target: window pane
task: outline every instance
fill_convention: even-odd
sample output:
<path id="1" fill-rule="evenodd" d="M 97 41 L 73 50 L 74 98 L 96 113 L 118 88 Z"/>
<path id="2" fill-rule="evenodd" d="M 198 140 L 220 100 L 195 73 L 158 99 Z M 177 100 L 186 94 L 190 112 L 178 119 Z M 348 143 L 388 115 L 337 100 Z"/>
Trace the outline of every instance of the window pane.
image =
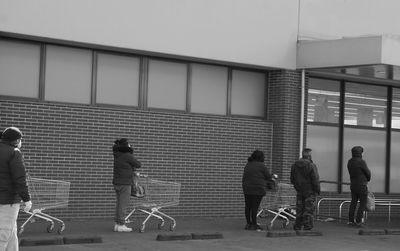
<path id="1" fill-rule="evenodd" d="M 46 55 L 46 65 L 45 88 L 45 100 L 89 104 L 91 99 L 91 83 L 92 61 L 92 55 L 91 51 L 87 50 L 64 47 L 56 46 L 47 46 Z"/>
<path id="2" fill-rule="evenodd" d="M 312 148 L 312 157 L 314 162 L 317 166 L 321 182 L 322 180 L 329 181 L 338 182 L 338 155 L 339 133 L 339 127 L 324 126 L 312 125 L 307 125 L 307 147 Z M 332 184 L 322 183 L 321 186 L 322 191 L 337 191 L 337 184 Z M 329 141 L 329 144 L 325 143 Z"/>
<path id="3" fill-rule="evenodd" d="M 187 67 L 185 64 L 153 60 L 149 60 L 148 87 L 148 107 L 180 110 L 186 110 L 187 79 Z"/>
<path id="4" fill-rule="evenodd" d="M 140 62 L 139 58 L 104 54 L 98 54 L 97 81 L 97 86 L 96 93 L 97 91 L 96 101 L 98 103 L 133 106 L 138 106 L 139 92 L 139 82 Z"/>
<path id="5" fill-rule="evenodd" d="M 367 165 L 371 171 L 371 180 L 368 187 L 371 191 L 378 192 L 384 192 L 385 184 L 385 163 L 386 155 L 385 156 L 386 149 L 386 132 L 382 130 L 373 130 L 350 128 L 345 128 L 344 132 L 343 159 L 343 182 L 350 182 L 349 174 L 347 168 L 347 163 L 351 156 L 351 148 L 358 145 L 364 147 L 363 159 L 366 161 Z"/>
<path id="6" fill-rule="evenodd" d="M 393 193 L 400 193 L 400 132 L 396 132 L 392 131 L 391 138 L 391 157 L 390 178 L 390 192 Z"/>
<path id="7" fill-rule="evenodd" d="M 394 88 L 393 87 L 393 91 L 392 110 L 392 128 L 400 129 L 400 89 Z"/>
<path id="8" fill-rule="evenodd" d="M 192 82 L 191 99 L 191 112 L 204 113 L 211 114 L 226 115 L 227 99 L 227 93 L 228 71 L 226 67 L 220 67 L 198 64 L 192 64 L 192 77 L 191 84 Z"/>
<path id="9" fill-rule="evenodd" d="M 235 70 L 232 73 L 232 88 L 231 111 L 232 115 L 242 115 L 257 116 L 264 117 L 265 104 L 264 100 L 265 96 L 265 87 L 266 81 L 265 74 L 261 73 L 250 72 Z"/>
<path id="10" fill-rule="evenodd" d="M 345 124 L 352 125 L 368 126 L 379 127 L 386 127 L 386 117 L 387 95 L 387 88 L 382 86 L 376 86 L 359 84 L 351 83 L 346 83 L 345 100 Z"/>
<path id="11" fill-rule="evenodd" d="M 40 61 L 40 46 L 31 44 L 16 42 L 0 40 L 0 95 L 6 95 L 23 97 L 38 98 L 39 96 L 39 83 Z"/>
<path id="12" fill-rule="evenodd" d="M 340 93 L 340 81 L 329 80 L 314 78 L 309 78 L 308 99 L 308 106 L 307 121 L 312 122 L 319 122 L 338 123 L 339 119 Z"/>

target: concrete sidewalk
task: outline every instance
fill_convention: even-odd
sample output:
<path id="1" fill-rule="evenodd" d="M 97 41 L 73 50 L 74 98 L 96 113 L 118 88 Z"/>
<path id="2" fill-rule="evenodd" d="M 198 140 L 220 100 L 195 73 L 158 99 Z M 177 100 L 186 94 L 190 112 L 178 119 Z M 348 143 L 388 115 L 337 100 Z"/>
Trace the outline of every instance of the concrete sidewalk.
<path id="1" fill-rule="evenodd" d="M 197 251 L 204 250 L 209 251 L 280 250 L 288 251 L 293 250 L 302 251 L 317 250 L 332 251 L 343 250 L 350 251 L 355 250 L 382 251 L 399 250 L 400 244 L 400 221 L 396 220 L 389 224 L 383 220 L 377 220 L 373 223 L 369 222 L 368 227 L 362 230 L 365 234 L 359 235 L 360 228 L 348 227 L 345 223 L 316 221 L 314 230 L 323 234 L 322 236 L 267 237 L 267 232 L 259 232 L 244 230 L 244 219 L 208 218 L 177 218 L 177 226 L 173 232 L 169 231 L 169 222 L 166 222 L 164 228 L 159 231 L 157 220 L 149 220 L 144 233 L 138 233 L 139 223 L 129 225 L 135 229 L 133 233 L 116 233 L 112 231 L 114 221 L 110 220 L 73 221 L 66 222 L 66 230 L 60 235 L 53 233 L 46 233 L 47 224 L 42 222 L 28 224 L 20 237 L 20 241 L 32 239 L 50 238 L 100 237 L 103 243 L 24 246 L 20 247 L 20 251 L 75 250 L 138 250 L 142 251 L 151 250 Z M 196 240 L 176 240 L 162 241 L 156 240 L 160 234 L 168 236 L 179 235 L 186 235 L 191 234 L 222 234 L 223 238 Z M 276 233 L 292 233 L 292 229 L 283 229 L 281 221 L 276 223 L 271 233 Z M 396 232 L 389 234 L 385 234 L 385 229 L 390 229 Z M 265 224 L 268 219 L 260 219 L 260 223 Z"/>

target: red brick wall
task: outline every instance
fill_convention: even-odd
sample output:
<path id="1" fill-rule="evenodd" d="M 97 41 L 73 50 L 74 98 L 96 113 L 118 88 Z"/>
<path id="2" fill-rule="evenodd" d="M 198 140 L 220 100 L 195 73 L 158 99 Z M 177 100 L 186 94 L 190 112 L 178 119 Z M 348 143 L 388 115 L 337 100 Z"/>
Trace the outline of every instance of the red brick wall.
<path id="1" fill-rule="evenodd" d="M 210 216 L 243 217 L 243 198 L 241 188 L 241 179 L 242 171 L 248 157 L 254 149 L 264 150 L 267 156 L 271 156 L 272 148 L 272 123 L 259 119 L 199 115 L 186 113 L 147 111 L 132 109 L 114 109 L 102 107 L 24 101 L 12 99 L 8 100 L 3 98 L 0 102 L 0 127 L 4 128 L 11 125 L 19 127 L 25 135 L 23 139 L 23 151 L 29 173 L 34 177 L 68 181 L 71 182 L 69 208 L 54 210 L 54 215 L 60 215 L 65 219 L 81 219 L 113 217 L 115 200 L 112 184 L 112 158 L 111 147 L 115 138 L 124 137 L 130 138 L 134 146 L 136 156 L 143 164 L 143 172 L 156 179 L 179 182 L 181 186 L 180 206 L 164 209 L 174 216 Z"/>

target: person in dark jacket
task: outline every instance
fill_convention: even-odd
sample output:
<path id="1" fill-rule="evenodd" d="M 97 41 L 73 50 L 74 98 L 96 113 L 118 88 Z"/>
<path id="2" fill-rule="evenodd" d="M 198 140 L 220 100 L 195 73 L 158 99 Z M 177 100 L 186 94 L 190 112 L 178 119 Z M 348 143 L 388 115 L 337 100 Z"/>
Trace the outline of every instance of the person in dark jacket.
<path id="1" fill-rule="evenodd" d="M 245 215 L 247 223 L 245 227 L 246 230 L 255 230 L 259 231 L 263 230 L 261 226 L 257 223 L 257 215 L 258 211 L 262 198 L 266 194 L 267 182 L 272 182 L 272 177 L 268 169 L 264 164 L 264 153 L 256 149 L 249 158 L 244 170 L 242 178 L 242 185 L 245 201 Z"/>
<path id="2" fill-rule="evenodd" d="M 294 230 L 302 230 L 302 226 L 304 230 L 311 230 L 314 226 L 314 217 L 316 198 L 317 195 L 320 194 L 320 187 L 319 176 L 318 171 L 316 166 L 313 162 L 311 156 L 311 148 L 305 148 L 302 152 L 302 157 L 293 164 L 291 168 L 290 180 L 294 187 L 297 193 L 296 198 L 296 218 L 294 226 Z"/>
<path id="3" fill-rule="evenodd" d="M 113 149 L 114 162 L 113 175 L 113 181 L 114 189 L 116 193 L 116 203 L 115 222 L 114 231 L 119 232 L 131 232 L 132 228 L 127 227 L 125 224 L 125 218 L 126 210 L 129 204 L 131 193 L 131 188 L 133 184 L 134 173 L 137 169 L 141 167 L 141 163 L 133 156 L 133 149 L 126 138 L 122 138 L 114 142 Z"/>
<path id="4" fill-rule="evenodd" d="M 8 127 L 2 132 L 0 132 L 0 250 L 18 250 L 17 224 L 16 222 L 21 205 L 26 213 L 31 209 L 32 205 L 27 183 L 26 178 L 26 172 L 23 160 L 23 156 L 20 150 L 22 135 L 21 131 L 15 127 Z M 24 203 L 20 205 L 22 199 Z"/>
<path id="5" fill-rule="evenodd" d="M 352 199 L 349 209 L 349 220 L 348 225 L 353 226 L 362 226 L 362 220 L 366 205 L 367 201 L 368 191 L 367 185 L 371 178 L 371 173 L 366 163 L 362 158 L 363 148 L 360 146 L 354 146 L 351 150 L 352 154 L 352 158 L 348 162 L 347 166 L 350 177 L 351 184 L 350 187 Z M 355 221 L 354 220 L 355 212 L 358 202 L 360 201 Z"/>

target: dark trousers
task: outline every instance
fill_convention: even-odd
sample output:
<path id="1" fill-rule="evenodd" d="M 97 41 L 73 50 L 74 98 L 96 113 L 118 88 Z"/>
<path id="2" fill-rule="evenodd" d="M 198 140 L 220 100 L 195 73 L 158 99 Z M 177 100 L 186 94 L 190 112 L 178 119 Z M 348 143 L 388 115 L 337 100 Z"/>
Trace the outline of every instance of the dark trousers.
<path id="1" fill-rule="evenodd" d="M 351 194 L 352 198 L 351 203 L 349 209 L 349 222 L 361 223 L 366 206 L 368 193 L 368 189 L 366 185 L 352 185 L 351 188 Z M 359 206 L 357 212 L 355 221 L 354 222 L 355 213 L 358 202 L 359 200 Z"/>
<path id="2" fill-rule="evenodd" d="M 296 218 L 294 226 L 294 230 L 301 230 L 302 227 L 304 227 L 304 230 L 310 230 L 313 228 L 314 224 L 314 214 L 316 206 L 316 195 L 314 194 L 303 195 L 298 193 L 296 197 Z"/>
<path id="3" fill-rule="evenodd" d="M 245 199 L 245 215 L 247 223 L 247 224 L 252 225 L 256 225 L 257 223 L 257 215 L 260 204 L 263 196 L 261 195 L 245 195 L 247 194 L 244 195 Z"/>

